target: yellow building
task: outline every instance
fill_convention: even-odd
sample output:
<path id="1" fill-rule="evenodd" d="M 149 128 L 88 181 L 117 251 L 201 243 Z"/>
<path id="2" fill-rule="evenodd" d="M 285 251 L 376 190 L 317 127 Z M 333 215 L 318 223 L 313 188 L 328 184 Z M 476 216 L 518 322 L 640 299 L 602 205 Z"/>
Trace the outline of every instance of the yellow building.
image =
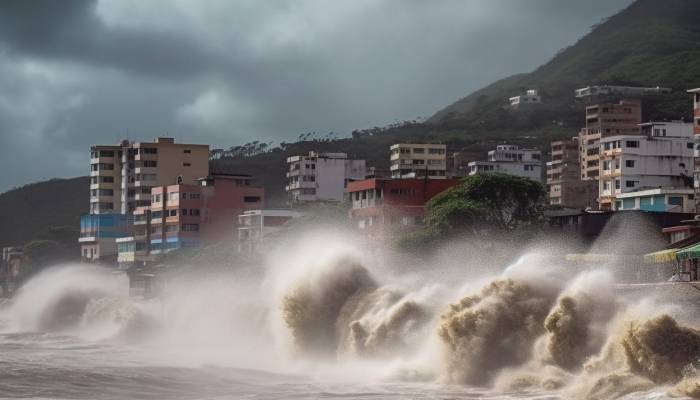
<path id="1" fill-rule="evenodd" d="M 442 144 L 395 144 L 390 147 L 390 158 L 391 164 L 390 169 L 392 178 L 404 178 L 427 177 L 433 179 L 446 179 L 446 145 Z"/>

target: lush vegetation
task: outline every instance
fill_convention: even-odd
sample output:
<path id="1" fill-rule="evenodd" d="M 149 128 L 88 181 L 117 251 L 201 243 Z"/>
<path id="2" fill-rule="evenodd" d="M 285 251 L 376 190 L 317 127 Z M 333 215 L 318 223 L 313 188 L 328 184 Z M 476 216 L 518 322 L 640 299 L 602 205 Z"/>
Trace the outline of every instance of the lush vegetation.
<path id="1" fill-rule="evenodd" d="M 466 237 L 472 239 L 482 239 L 487 241 L 516 239 L 532 235 L 544 226 L 544 213 L 546 194 L 544 187 L 539 182 L 526 178 L 500 173 L 485 173 L 464 178 L 463 183 L 439 194 L 428 202 L 426 213 L 426 228 L 401 242 L 402 246 L 410 247 L 430 245 L 435 242 L 456 237 Z"/>

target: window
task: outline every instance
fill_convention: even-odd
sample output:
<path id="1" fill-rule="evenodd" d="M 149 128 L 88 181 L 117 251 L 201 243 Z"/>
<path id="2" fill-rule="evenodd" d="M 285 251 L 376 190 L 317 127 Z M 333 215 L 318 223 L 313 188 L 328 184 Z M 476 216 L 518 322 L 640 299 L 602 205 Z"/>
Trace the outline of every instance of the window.
<path id="1" fill-rule="evenodd" d="M 191 150 L 189 149 L 185 149 L 184 148 L 183 153 L 188 154 L 192 153 L 191 152 Z"/>
<path id="2" fill-rule="evenodd" d="M 182 227 L 182 231 L 191 232 L 195 232 L 199 231 L 199 224 L 183 224 Z"/>
<path id="3" fill-rule="evenodd" d="M 608 181 L 604 181 L 603 184 L 603 191 L 609 191 L 610 189 L 610 182 Z"/>
<path id="4" fill-rule="evenodd" d="M 625 162 L 625 166 L 628 168 L 634 168 L 635 166 L 635 161 L 637 160 L 626 160 Z"/>
<path id="5" fill-rule="evenodd" d="M 157 154 L 157 148 L 142 148 L 141 150 L 143 154 Z"/>
<path id="6" fill-rule="evenodd" d="M 411 196 L 415 195 L 415 189 L 401 188 L 397 188 L 399 189 L 390 189 L 390 193 L 394 195 L 405 196 Z"/>
<path id="7" fill-rule="evenodd" d="M 626 141 L 626 147 L 631 148 L 638 148 L 639 146 L 639 141 Z"/>
<path id="8" fill-rule="evenodd" d="M 694 149 L 694 143 L 692 142 L 688 142 L 687 144 L 687 148 L 690 149 Z"/>
<path id="9" fill-rule="evenodd" d="M 193 216 L 199 216 L 200 214 L 200 209 L 190 209 L 190 215 Z"/>
<path id="10" fill-rule="evenodd" d="M 668 204 L 671 205 L 683 206 L 683 197 L 675 196 L 669 196 L 668 199 Z"/>
<path id="11" fill-rule="evenodd" d="M 191 163 L 183 162 L 183 166 L 186 167 L 192 166 L 191 165 Z"/>
<path id="12" fill-rule="evenodd" d="M 168 200 L 170 201 L 174 201 L 178 199 L 179 197 L 179 193 L 177 192 L 171 192 L 169 193 L 168 194 Z"/>
<path id="13" fill-rule="evenodd" d="M 607 160 L 603 161 L 602 167 L 604 171 L 608 171 L 610 170 L 611 162 Z"/>
<path id="14" fill-rule="evenodd" d="M 437 154 L 442 155 L 440 154 L 445 154 L 445 150 L 440 148 L 429 148 L 428 150 L 429 154 Z"/>
<path id="15" fill-rule="evenodd" d="M 423 154 L 425 153 L 425 149 L 423 148 L 414 148 L 413 151 L 414 154 Z"/>
<path id="16" fill-rule="evenodd" d="M 185 199 L 187 199 L 187 193 L 183 192 L 182 193 L 182 197 L 183 201 Z"/>
<path id="17" fill-rule="evenodd" d="M 198 193 L 191 193 L 190 195 L 190 199 L 198 199 L 200 198 L 200 194 Z"/>
<path id="18" fill-rule="evenodd" d="M 615 189 L 618 190 L 621 188 L 621 183 L 619 179 L 616 179 L 615 182 Z"/>
<path id="19" fill-rule="evenodd" d="M 168 211 L 168 216 L 177 216 L 177 210 L 175 209 L 171 210 Z"/>
<path id="20" fill-rule="evenodd" d="M 625 187 L 626 186 L 628 188 L 634 188 L 635 186 L 635 181 L 626 181 Z"/>
<path id="21" fill-rule="evenodd" d="M 114 157 L 114 151 L 109 151 L 103 150 L 99 152 L 99 156 L 102 157 Z"/>
<path id="22" fill-rule="evenodd" d="M 244 196 L 244 202 L 250 203 L 251 202 L 258 202 L 261 200 L 260 196 Z"/>
<path id="23" fill-rule="evenodd" d="M 177 232 L 178 228 L 178 225 L 166 225 L 166 232 Z"/>
<path id="24" fill-rule="evenodd" d="M 142 162 L 142 166 L 148 168 L 153 168 L 157 167 L 157 161 L 149 160 L 145 160 Z"/>

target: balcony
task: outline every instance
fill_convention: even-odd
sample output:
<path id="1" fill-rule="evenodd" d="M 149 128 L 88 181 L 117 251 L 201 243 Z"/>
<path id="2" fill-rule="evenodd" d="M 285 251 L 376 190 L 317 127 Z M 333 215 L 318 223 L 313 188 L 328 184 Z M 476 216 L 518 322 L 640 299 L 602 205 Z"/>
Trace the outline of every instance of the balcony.
<path id="1" fill-rule="evenodd" d="M 296 170 L 291 170 L 286 173 L 286 176 L 287 178 L 295 176 L 299 176 L 301 172 L 301 169 L 294 169 Z"/>
<path id="2" fill-rule="evenodd" d="M 150 201 L 151 199 L 151 194 L 141 193 L 136 193 L 132 196 L 134 200 L 139 201 Z"/>
<path id="3" fill-rule="evenodd" d="M 135 173 L 138 174 L 156 174 L 157 172 L 157 167 L 142 167 L 140 166 L 135 168 Z"/>
<path id="4" fill-rule="evenodd" d="M 154 187 L 156 183 L 156 181 L 154 180 L 135 180 L 133 186 L 136 187 Z"/>
<path id="5" fill-rule="evenodd" d="M 90 164 L 108 163 L 110 164 L 114 163 L 118 159 L 113 156 L 114 157 L 109 157 L 101 156 L 99 157 L 90 159 Z"/>
<path id="6" fill-rule="evenodd" d="M 134 155 L 134 161 L 150 160 L 154 161 L 158 159 L 158 154 L 154 154 L 148 153 L 139 152 L 139 154 Z"/>
<path id="7" fill-rule="evenodd" d="M 289 183 L 285 188 L 287 191 L 292 190 L 305 188 L 314 189 L 316 188 L 316 183 L 314 182 L 303 182 L 299 181 L 301 182 Z"/>

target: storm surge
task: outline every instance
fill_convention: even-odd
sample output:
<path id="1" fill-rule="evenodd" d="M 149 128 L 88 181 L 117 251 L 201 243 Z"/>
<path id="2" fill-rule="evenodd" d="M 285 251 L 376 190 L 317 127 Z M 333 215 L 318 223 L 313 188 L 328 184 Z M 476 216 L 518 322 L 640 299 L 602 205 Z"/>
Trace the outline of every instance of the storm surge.
<path id="1" fill-rule="evenodd" d="M 291 283 L 282 305 L 284 321 L 291 332 L 296 353 L 306 356 L 339 359 L 356 356 L 363 357 L 388 357 L 407 348 L 413 333 L 420 330 L 432 317 L 427 307 L 408 294 L 386 286 L 380 286 L 365 267 L 349 255 L 341 255 Z"/>
<path id="2" fill-rule="evenodd" d="M 440 265 L 425 271 L 398 263 L 394 258 L 363 254 L 351 245 L 326 246 L 324 250 L 301 251 L 294 257 L 273 258 L 253 275 L 242 270 L 171 277 L 158 298 L 148 301 L 129 297 L 127 276 L 104 268 L 81 265 L 53 268 L 39 274 L 22 287 L 17 296 L 0 310 L 3 332 L 47 332 L 78 337 L 82 340 L 129 344 L 148 360 L 164 365 L 221 365 L 318 376 L 320 370 L 348 379 L 426 380 L 465 387 L 487 388 L 498 393 L 546 393 L 573 399 L 613 399 L 639 392 L 666 392 L 700 399 L 700 333 L 691 319 L 677 319 L 676 309 L 646 294 L 643 299 L 630 299 L 615 290 L 614 274 L 604 268 L 584 271 L 557 265 L 559 258 L 540 252 L 527 253 L 511 265 L 492 275 L 469 275 L 470 260 L 456 262 L 457 271 L 464 271 L 464 281 L 446 281 Z"/>

